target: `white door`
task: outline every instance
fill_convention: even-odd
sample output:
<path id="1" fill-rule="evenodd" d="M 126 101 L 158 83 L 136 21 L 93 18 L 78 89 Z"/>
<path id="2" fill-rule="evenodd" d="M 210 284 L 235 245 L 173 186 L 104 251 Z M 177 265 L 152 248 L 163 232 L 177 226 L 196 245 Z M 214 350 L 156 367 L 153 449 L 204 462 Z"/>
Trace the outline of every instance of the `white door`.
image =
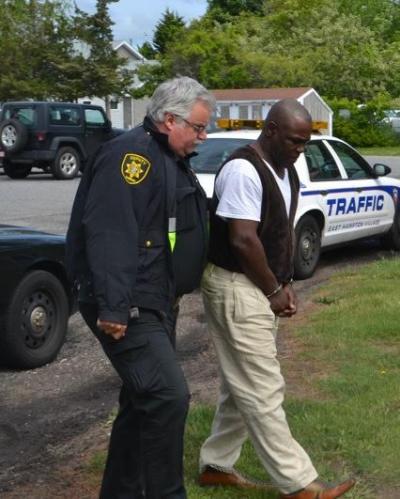
<path id="1" fill-rule="evenodd" d="M 326 141 L 333 150 L 333 154 L 344 169 L 346 178 L 343 193 L 330 210 L 340 214 L 343 234 L 347 232 L 353 232 L 356 237 L 366 237 L 383 232 L 392 225 L 394 213 L 394 206 L 392 194 L 385 184 L 383 180 L 376 176 L 370 166 L 364 158 L 346 143 L 334 139 Z"/>

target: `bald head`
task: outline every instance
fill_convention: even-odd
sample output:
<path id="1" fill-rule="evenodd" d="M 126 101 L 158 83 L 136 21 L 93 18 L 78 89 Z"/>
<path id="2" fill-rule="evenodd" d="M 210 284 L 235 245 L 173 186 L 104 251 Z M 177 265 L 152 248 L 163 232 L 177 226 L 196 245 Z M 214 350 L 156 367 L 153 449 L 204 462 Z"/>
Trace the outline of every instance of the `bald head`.
<path id="1" fill-rule="evenodd" d="M 278 125 L 282 125 L 283 126 L 287 125 L 289 121 L 293 120 L 298 120 L 310 123 L 311 125 L 312 121 L 311 116 L 304 106 L 294 99 L 283 99 L 274 104 L 271 108 L 269 112 L 265 121 L 265 126 L 267 126 L 271 121 Z"/>
<path id="2" fill-rule="evenodd" d="M 262 132 L 257 142 L 268 162 L 277 170 L 292 167 L 300 154 L 303 152 L 306 144 L 310 139 L 312 127 L 312 119 L 309 113 L 304 106 L 294 99 L 283 99 L 272 106 L 266 118 Z"/>

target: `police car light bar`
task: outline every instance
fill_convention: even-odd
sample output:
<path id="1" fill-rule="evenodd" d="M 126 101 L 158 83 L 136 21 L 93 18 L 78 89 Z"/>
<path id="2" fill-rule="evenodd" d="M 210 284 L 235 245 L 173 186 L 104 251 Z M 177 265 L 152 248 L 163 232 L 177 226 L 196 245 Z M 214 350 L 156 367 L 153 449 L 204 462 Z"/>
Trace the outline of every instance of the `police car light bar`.
<path id="1" fill-rule="evenodd" d="M 312 121 L 312 130 L 314 133 L 319 132 L 322 130 L 328 130 L 328 122 L 326 121 Z"/>
<path id="2" fill-rule="evenodd" d="M 263 126 L 264 120 L 255 120 L 233 119 L 228 119 L 222 118 L 216 120 L 216 123 L 219 128 L 229 130 L 236 130 L 245 128 L 254 129 L 261 129 Z"/>
<path id="3" fill-rule="evenodd" d="M 227 130 L 250 129 L 262 129 L 265 120 L 259 120 L 229 119 L 224 118 L 216 119 L 216 123 L 219 128 Z M 328 130 L 328 121 L 312 121 L 312 130 L 314 133 L 323 130 Z"/>

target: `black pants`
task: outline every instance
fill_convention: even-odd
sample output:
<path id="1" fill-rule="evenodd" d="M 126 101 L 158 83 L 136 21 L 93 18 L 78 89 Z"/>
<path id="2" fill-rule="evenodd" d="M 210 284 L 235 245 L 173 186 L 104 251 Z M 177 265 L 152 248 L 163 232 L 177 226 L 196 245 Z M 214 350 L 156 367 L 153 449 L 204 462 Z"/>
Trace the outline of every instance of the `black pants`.
<path id="1" fill-rule="evenodd" d="M 93 304 L 80 303 L 80 311 L 87 324 L 99 340 L 104 350 L 123 382 L 119 399 L 119 411 L 113 425 L 100 495 L 100 499 L 180 499 L 187 498 L 183 482 L 183 440 L 184 428 L 189 402 L 189 392 L 181 369 L 177 361 L 171 341 L 175 322 L 173 317 L 164 321 L 152 312 L 144 312 L 129 322 L 125 338 L 116 341 L 96 328 L 97 310 Z"/>

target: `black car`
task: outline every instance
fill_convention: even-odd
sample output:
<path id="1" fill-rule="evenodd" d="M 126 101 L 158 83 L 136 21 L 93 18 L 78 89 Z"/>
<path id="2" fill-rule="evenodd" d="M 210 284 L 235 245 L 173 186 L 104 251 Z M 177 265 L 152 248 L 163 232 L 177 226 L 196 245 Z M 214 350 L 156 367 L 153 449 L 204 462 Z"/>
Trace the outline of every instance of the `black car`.
<path id="1" fill-rule="evenodd" d="M 111 124 L 102 107 L 98 106 L 74 103 L 48 102 L 5 102 L 0 112 L 0 159 L 5 173 L 12 179 L 25 178 L 31 171 L 32 167 L 40 168 L 47 172 L 51 172 L 57 179 L 73 179 L 82 170 L 88 158 L 97 148 L 100 144 L 123 132 L 123 130 L 112 129 Z"/>
<path id="2" fill-rule="evenodd" d="M 64 265 L 65 237 L 49 234 L 26 228 L 0 225 L 0 273 L 1 277 L 0 298 L 0 363 L 9 367 L 22 368 L 34 368 L 52 361 L 56 356 L 64 341 L 67 329 L 68 318 L 75 309 L 75 301 L 68 282 Z"/>

